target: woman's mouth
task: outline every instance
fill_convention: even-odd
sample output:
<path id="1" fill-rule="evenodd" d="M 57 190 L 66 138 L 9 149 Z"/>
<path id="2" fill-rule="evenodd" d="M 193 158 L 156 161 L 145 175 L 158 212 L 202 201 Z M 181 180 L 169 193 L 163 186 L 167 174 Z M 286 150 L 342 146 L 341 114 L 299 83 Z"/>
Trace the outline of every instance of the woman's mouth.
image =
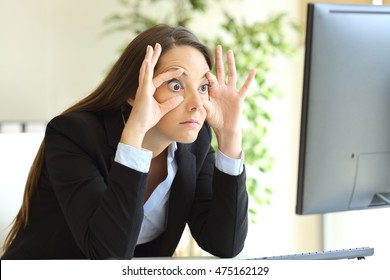
<path id="1" fill-rule="evenodd" d="M 181 125 L 183 125 L 191 127 L 196 127 L 200 124 L 199 123 L 197 120 L 193 119 L 189 120 L 187 120 L 183 122 L 180 122 Z"/>

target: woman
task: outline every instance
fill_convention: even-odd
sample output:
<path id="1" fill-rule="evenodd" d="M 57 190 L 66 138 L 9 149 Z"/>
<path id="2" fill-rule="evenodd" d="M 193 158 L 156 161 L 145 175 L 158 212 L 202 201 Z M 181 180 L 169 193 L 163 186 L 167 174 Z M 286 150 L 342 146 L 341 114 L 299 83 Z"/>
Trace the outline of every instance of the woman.
<path id="1" fill-rule="evenodd" d="M 240 124 L 243 100 L 256 72 L 251 72 L 241 90 L 236 91 L 236 74 L 233 53 L 227 51 L 228 75 L 226 80 L 221 47 L 216 48 L 216 77 L 211 73 L 212 59 L 209 50 L 189 31 L 181 27 L 174 28 L 164 25 L 158 25 L 142 33 L 131 42 L 100 86 L 91 94 L 48 123 L 44 139 L 28 177 L 23 203 L 4 246 L 5 252 L 1 259 L 108 259 L 113 258 L 130 259 L 134 257 L 171 256 L 175 250 L 186 224 L 200 247 L 214 255 L 222 257 L 234 257 L 242 250 L 247 230 L 247 198 L 241 141 L 242 136 Z M 211 145 L 211 127 L 214 131 L 219 145 L 216 155 Z"/>

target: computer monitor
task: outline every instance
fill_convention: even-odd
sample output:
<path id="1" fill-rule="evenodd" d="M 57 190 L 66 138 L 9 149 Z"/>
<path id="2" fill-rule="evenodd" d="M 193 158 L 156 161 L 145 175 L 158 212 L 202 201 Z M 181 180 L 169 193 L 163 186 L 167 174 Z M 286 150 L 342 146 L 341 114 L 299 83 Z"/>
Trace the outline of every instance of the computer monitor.
<path id="1" fill-rule="evenodd" d="M 308 4 L 305 58 L 301 125 L 296 214 L 318 214 L 389 206 L 390 196 L 390 6 L 339 4 Z"/>

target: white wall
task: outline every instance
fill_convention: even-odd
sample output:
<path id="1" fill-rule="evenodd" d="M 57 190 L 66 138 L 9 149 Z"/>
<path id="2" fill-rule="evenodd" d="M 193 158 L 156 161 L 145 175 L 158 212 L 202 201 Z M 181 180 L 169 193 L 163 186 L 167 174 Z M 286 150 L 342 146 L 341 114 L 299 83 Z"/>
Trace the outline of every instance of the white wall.
<path id="1" fill-rule="evenodd" d="M 376 261 L 388 264 L 389 259 L 390 245 L 389 239 L 390 235 L 390 208 L 384 208 L 378 209 L 353 211 L 336 213 L 331 213 L 324 215 L 324 228 L 325 232 L 324 237 L 324 248 L 327 250 L 331 249 L 332 250 L 339 248 L 346 248 L 369 247 L 374 248 L 374 254 L 372 258 Z"/>
<path id="2" fill-rule="evenodd" d="M 125 34 L 112 35 L 105 37 L 99 35 L 103 29 L 102 20 L 118 7 L 117 0 L 94 1 L 90 0 L 0 0 L 0 120 L 48 120 L 91 91 L 103 79 L 104 72 L 117 56 L 117 49 L 125 40 Z M 283 92 L 284 98 L 273 102 L 270 106 L 273 113 L 273 123 L 267 140 L 270 144 L 271 153 L 275 156 L 276 162 L 273 171 L 265 178 L 273 187 L 272 205 L 263 207 L 259 214 L 257 224 L 251 226 L 246 246 L 242 254 L 249 255 L 267 255 L 293 253 L 321 249 L 321 227 L 320 220 L 317 216 L 301 217 L 294 214 L 295 202 L 300 100 L 302 75 L 302 51 L 297 56 L 290 60 L 281 60 L 274 75 Z M 226 1 L 225 8 L 233 12 L 238 16 L 247 20 L 262 20 L 275 13 L 284 11 L 293 19 L 298 20 L 300 8 L 299 0 L 245 0 Z M 222 14 L 216 0 L 212 2 L 209 16 L 196 17 L 196 29 L 208 34 L 214 32 Z M 2 188 L 0 196 L 5 193 Z"/>
<path id="3" fill-rule="evenodd" d="M 10 225 L 20 209 L 23 197 L 25 182 L 33 160 L 43 138 L 43 133 L 0 133 L 0 218 L 0 257 L 2 253 L 2 246 L 6 236 L 10 229 Z"/>
<path id="4" fill-rule="evenodd" d="M 93 90 L 103 77 L 104 72 L 110 64 L 118 55 L 116 51 L 119 45 L 124 39 L 124 35 L 103 37 L 101 33 L 103 25 L 102 21 L 117 5 L 117 1 L 113 0 L 98 1 L 88 0 L 79 1 L 75 0 L 0 0 L 0 120 L 48 120 Z"/>

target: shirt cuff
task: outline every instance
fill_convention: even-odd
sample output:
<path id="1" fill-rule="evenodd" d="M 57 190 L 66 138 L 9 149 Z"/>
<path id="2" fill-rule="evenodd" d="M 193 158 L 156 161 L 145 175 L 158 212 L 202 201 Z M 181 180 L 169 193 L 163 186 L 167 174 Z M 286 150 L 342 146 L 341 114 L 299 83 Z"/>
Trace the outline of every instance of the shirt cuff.
<path id="1" fill-rule="evenodd" d="M 114 160 L 119 163 L 140 172 L 144 173 L 148 173 L 149 171 L 152 158 L 152 152 L 148 150 L 135 148 L 131 146 L 122 143 L 118 143 L 117 149 Z"/>
<path id="2" fill-rule="evenodd" d="M 218 150 L 216 154 L 216 159 L 215 166 L 221 171 L 227 174 L 232 176 L 236 176 L 240 175 L 243 171 L 244 165 L 244 153 L 242 150 L 241 154 L 241 158 L 239 159 L 234 159 L 229 157 L 224 154 L 219 150 Z"/>

